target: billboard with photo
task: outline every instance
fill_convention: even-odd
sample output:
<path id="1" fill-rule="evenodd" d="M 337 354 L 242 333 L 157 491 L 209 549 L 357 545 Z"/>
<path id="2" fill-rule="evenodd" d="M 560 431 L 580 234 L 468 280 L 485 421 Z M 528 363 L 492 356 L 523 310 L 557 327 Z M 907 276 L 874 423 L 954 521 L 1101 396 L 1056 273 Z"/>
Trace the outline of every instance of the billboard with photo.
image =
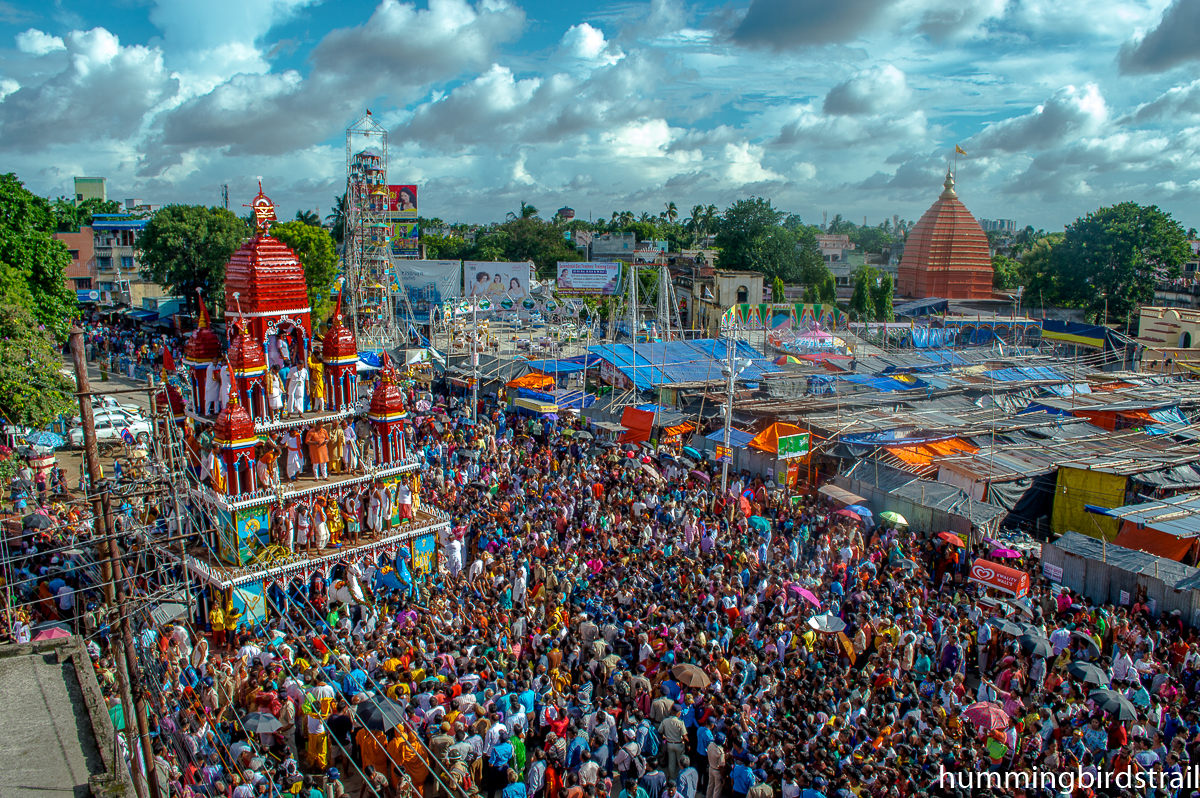
<path id="1" fill-rule="evenodd" d="M 530 291 L 531 262 L 488 262 L 466 261 L 463 268 L 464 292 L 467 300 L 486 298 L 493 309 L 502 308 L 506 299 L 512 301 L 512 307 L 527 310 L 525 302 L 533 297 Z"/>
<path id="2" fill-rule="evenodd" d="M 399 258 L 416 258 L 419 254 L 419 231 L 417 222 L 395 222 L 393 226 L 393 231 L 390 245 L 393 256 Z"/>
<path id="3" fill-rule="evenodd" d="M 418 214 L 417 209 L 417 185 L 388 185 L 389 197 L 389 212 L 393 220 L 416 219 Z"/>
<path id="4" fill-rule="evenodd" d="M 619 293 L 623 263 L 619 262 L 559 262 L 557 287 L 558 293 L 567 294 L 597 295 L 610 296 Z"/>
<path id="5" fill-rule="evenodd" d="M 461 297 L 461 262 L 448 260 L 405 260 L 395 262 L 397 290 L 406 293 L 416 322 L 422 324 L 429 323 L 431 308 L 440 307 L 446 302 Z M 397 298 L 397 312 L 402 314 L 407 312 L 402 299 Z"/>

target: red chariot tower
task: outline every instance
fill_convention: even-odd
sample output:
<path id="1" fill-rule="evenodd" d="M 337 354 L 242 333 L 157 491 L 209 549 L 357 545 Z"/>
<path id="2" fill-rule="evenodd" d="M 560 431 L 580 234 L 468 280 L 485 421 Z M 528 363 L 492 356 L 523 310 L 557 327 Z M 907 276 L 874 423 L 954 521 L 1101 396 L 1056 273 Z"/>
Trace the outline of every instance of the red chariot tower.
<path id="1" fill-rule="evenodd" d="M 402 462 L 406 457 L 406 448 L 403 432 L 403 419 L 405 415 L 405 409 L 402 391 L 395 385 L 394 372 L 390 358 L 385 350 L 381 355 L 381 379 L 373 393 L 367 417 L 372 426 L 372 434 L 378 465 Z"/>

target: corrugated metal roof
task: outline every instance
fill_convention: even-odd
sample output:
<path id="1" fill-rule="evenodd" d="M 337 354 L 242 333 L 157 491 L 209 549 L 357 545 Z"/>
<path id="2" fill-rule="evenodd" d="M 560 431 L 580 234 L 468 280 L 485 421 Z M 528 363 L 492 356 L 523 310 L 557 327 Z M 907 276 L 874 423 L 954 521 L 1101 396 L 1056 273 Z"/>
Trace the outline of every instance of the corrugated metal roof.
<path id="1" fill-rule="evenodd" d="M 1200 570 L 1169 559 L 1103 542 L 1074 531 L 1069 531 L 1053 542 L 1045 545 L 1072 554 L 1092 560 L 1104 562 L 1114 567 L 1136 574 L 1151 576 L 1177 589 L 1190 589 L 1200 580 Z"/>
<path id="2" fill-rule="evenodd" d="M 1178 537 L 1193 537 L 1200 536 L 1200 492 L 1176 497 L 1168 500 L 1147 502 L 1107 509 L 1101 514 L 1125 520 Z"/>

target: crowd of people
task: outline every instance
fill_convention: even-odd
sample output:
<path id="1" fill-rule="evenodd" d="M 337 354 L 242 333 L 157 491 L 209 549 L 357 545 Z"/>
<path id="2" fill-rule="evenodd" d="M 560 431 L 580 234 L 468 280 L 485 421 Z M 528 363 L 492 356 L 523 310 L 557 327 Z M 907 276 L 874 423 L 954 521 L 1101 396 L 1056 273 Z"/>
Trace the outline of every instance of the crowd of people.
<path id="1" fill-rule="evenodd" d="M 474 423 L 453 411 L 458 400 L 414 391 L 407 398 L 445 406 L 447 421 L 407 425 L 408 447 L 425 458 L 419 501 L 445 509 L 452 517 L 431 573 L 417 573 L 405 559 L 377 559 L 358 575 L 365 584 L 383 585 L 364 606 L 334 603 L 323 579 L 289 595 L 268 594 L 265 615 L 254 622 L 218 600 L 207 617 L 157 627 L 144 613 L 137 646 L 149 679 L 157 779 L 169 796 L 342 795 L 556 798 L 836 798 L 955 794 L 1192 795 L 1180 779 L 1200 754 L 1200 723 L 1194 710 L 1200 655 L 1194 632 L 1176 615 L 1161 616 L 1139 595 L 1127 606 L 1097 605 L 1041 578 L 1035 551 L 1009 563 L 1036 576 L 1023 601 L 992 595 L 968 578 L 972 561 L 991 552 L 986 540 L 957 541 L 851 516 L 809 488 L 790 490 L 736 472 L 726 493 L 720 489 L 719 467 L 666 448 L 597 443 L 582 420 L 527 418 L 492 409 Z M 9 631 L 20 640 L 47 619 L 63 617 L 51 579 L 63 560 L 48 542 L 22 542 L 23 569 L 40 593 Z M 1127 780 L 1010 782 L 980 789 L 954 776 L 1042 774 L 1125 774 Z M 117 703 L 102 619 L 84 628 L 109 700 Z M 164 570 L 142 577 L 137 589 L 150 592 L 173 576 Z M 87 592 L 87 576 L 72 571 L 62 585 Z"/>
<path id="2" fill-rule="evenodd" d="M 131 321 L 119 321 L 105 322 L 97 316 L 92 319 L 81 319 L 78 324 L 84 332 L 85 357 L 89 363 L 95 363 L 100 372 L 101 381 L 108 381 L 110 375 L 118 375 L 130 379 L 144 379 L 147 373 L 159 371 L 162 367 L 164 351 L 170 351 L 175 361 L 179 361 L 182 354 L 182 343 L 177 335 L 163 331 L 152 331 Z M 64 354 L 70 355 L 68 346 L 64 344 Z"/>

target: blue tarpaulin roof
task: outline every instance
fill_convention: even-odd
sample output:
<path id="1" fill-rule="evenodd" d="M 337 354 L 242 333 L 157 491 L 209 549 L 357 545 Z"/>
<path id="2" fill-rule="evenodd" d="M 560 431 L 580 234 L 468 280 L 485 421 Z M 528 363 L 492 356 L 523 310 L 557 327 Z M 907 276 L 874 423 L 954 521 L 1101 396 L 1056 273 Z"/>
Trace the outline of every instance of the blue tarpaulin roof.
<path id="1" fill-rule="evenodd" d="M 731 428 L 730 431 L 730 445 L 734 447 L 743 448 L 747 446 L 754 438 L 754 434 Z M 708 440 L 723 445 L 724 439 L 724 429 L 722 428 L 710 433 L 704 437 Z"/>
<path id="2" fill-rule="evenodd" d="M 574 390 L 560 389 L 555 392 L 553 400 L 558 407 L 563 409 L 567 408 L 582 409 L 589 407 L 595 403 L 597 396 L 590 394 L 585 395 L 581 390 Z"/>
<path id="3" fill-rule="evenodd" d="M 617 344 L 594 346 L 589 349 L 590 355 L 612 364 L 635 384 L 637 390 L 646 390 L 655 386 L 697 382 L 718 382 L 722 380 L 721 369 L 725 366 L 728 356 L 725 339 L 701 339 L 690 341 L 682 341 L 639 343 L 636 348 L 636 365 L 633 361 L 633 351 L 628 344 Z M 782 370 L 744 341 L 736 341 L 735 358 L 751 360 L 751 365 L 741 374 L 740 381 L 749 383 L 758 381 L 764 373 L 775 373 Z"/>
<path id="4" fill-rule="evenodd" d="M 136 310 L 131 311 L 130 316 L 140 321 L 152 321 L 158 319 L 159 313 L 155 311 L 135 309 Z"/>
<path id="5" fill-rule="evenodd" d="M 1016 381 L 1063 381 L 1067 378 L 1054 369 L 1047 367 L 1021 367 L 1019 368 L 1007 368 L 988 371 L 984 374 L 992 379 L 1003 382 Z"/>
<path id="6" fill-rule="evenodd" d="M 562 375 L 576 373 L 584 370 L 585 356 L 582 355 L 568 358 L 539 360 L 528 361 L 529 368 L 542 373 Z M 587 358 L 587 368 L 595 368 L 600 364 L 595 356 Z"/>

